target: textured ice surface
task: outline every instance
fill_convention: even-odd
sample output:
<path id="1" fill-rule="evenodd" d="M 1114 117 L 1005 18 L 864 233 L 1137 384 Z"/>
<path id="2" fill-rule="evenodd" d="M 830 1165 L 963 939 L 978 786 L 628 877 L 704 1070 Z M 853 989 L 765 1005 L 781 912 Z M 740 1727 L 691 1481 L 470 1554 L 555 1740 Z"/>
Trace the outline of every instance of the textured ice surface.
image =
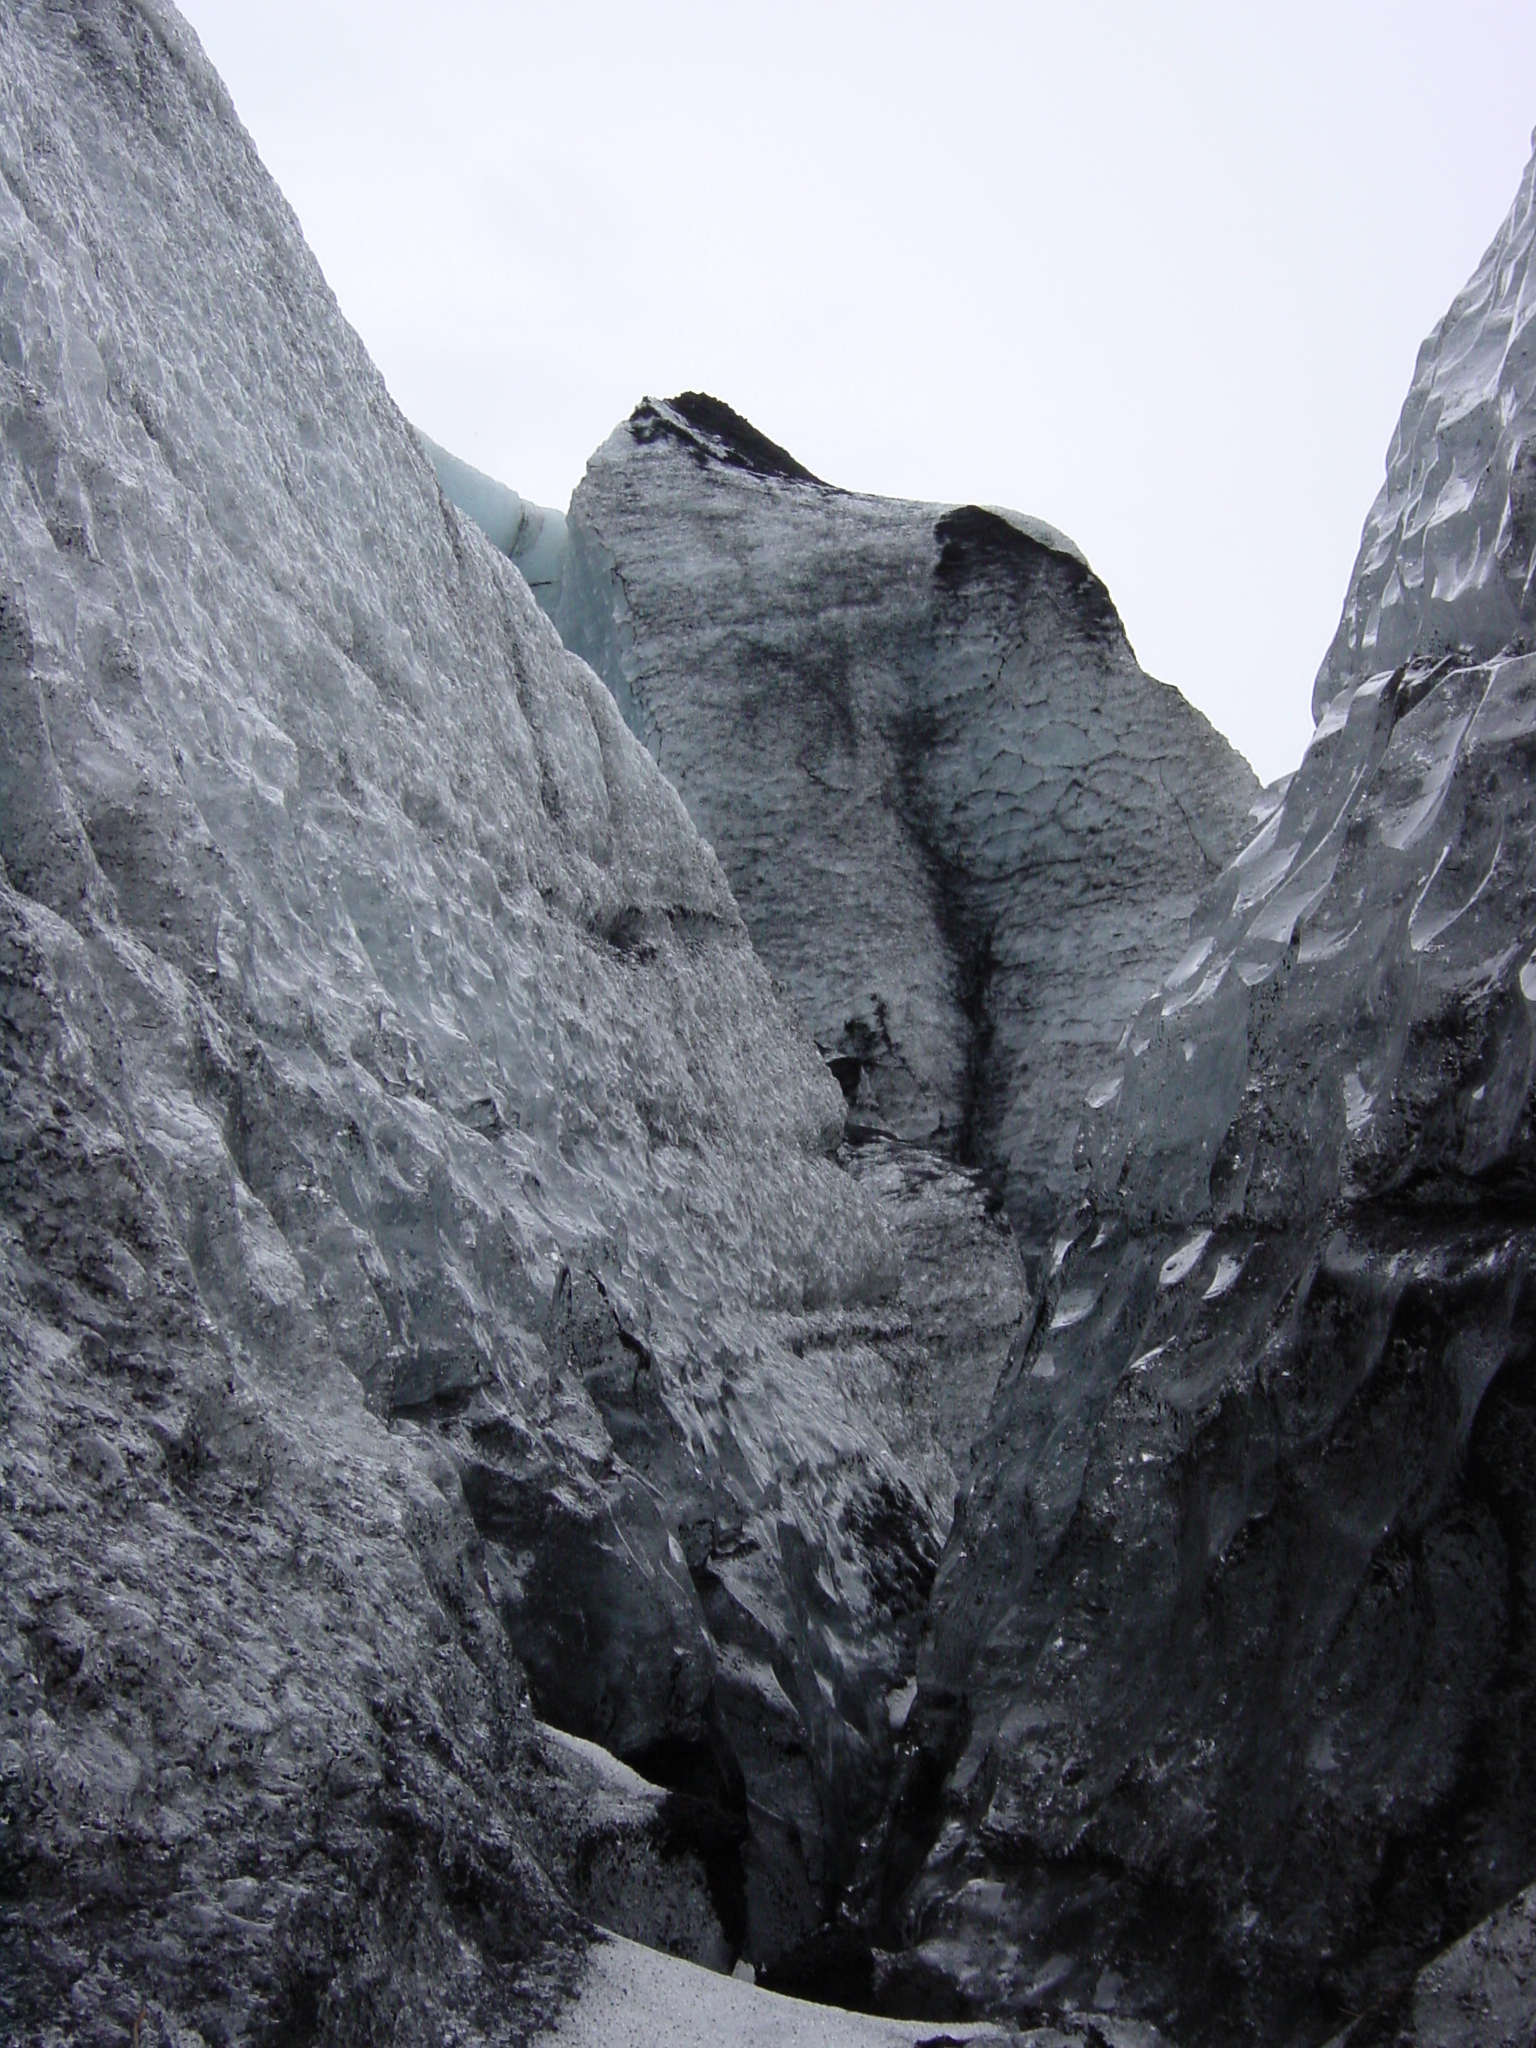
<path id="1" fill-rule="evenodd" d="M 1507 218 L 1470 281 L 1420 351 L 1412 384 L 1388 454 L 1386 479 L 1366 522 L 1340 625 L 1314 685 L 1314 715 L 1321 718 L 1335 694 L 1373 671 L 1454 651 L 1475 659 L 1515 646 L 1530 647 L 1536 618 L 1536 288 L 1530 261 L 1536 237 L 1536 160 L 1534 155 Z"/>
<path id="2" fill-rule="evenodd" d="M 1038 1253 L 1061 1201 L 1078 1183 L 1071 1152 L 1079 1104 L 1113 1060 L 1123 1026 L 1178 955 L 1195 898 L 1242 839 L 1256 788 L 1246 765 L 1178 694 L 1141 673 L 1107 594 L 1071 543 L 1041 522 L 975 507 L 941 508 L 855 496 L 823 485 L 716 399 L 644 403 L 593 457 L 569 509 L 570 550 L 556 616 L 564 638 L 597 666 L 723 862 L 757 947 L 839 1074 L 858 1120 L 960 1155 L 1003 1185 L 1027 1245 Z"/>
<path id="3" fill-rule="evenodd" d="M 906 1969 L 937 1975 L 987 2006 L 1087 2002 L 1107 1973 L 1188 2041 L 1311 2039 L 1366 2011 L 1357 2040 L 1481 2038 L 1483 1994 L 1530 2031 L 1536 2000 L 1519 1971 L 1446 1962 L 1447 1992 L 1405 1991 L 1420 1965 L 1536 1875 L 1536 1792 L 1528 1735 L 1536 1702 L 1528 1607 L 1536 1576 L 1536 1381 L 1530 1335 L 1536 1302 L 1536 967 L 1536 656 L 1488 653 L 1488 637 L 1523 637 L 1496 554 L 1444 625 L 1392 611 L 1395 647 L 1336 644 L 1317 733 L 1296 775 L 1267 795 L 1252 837 L 1201 899 L 1181 958 L 1129 1021 L 1117 1067 L 1092 1094 L 1079 1140 L 1087 1198 L 1064 1218 L 1032 1333 L 1009 1360 L 938 1578 L 893 1821 L 890 1881 L 909 1868 Z M 1518 369 L 1530 173 L 1503 239 L 1423 356 L 1405 431 L 1421 481 L 1470 473 L 1465 408 L 1434 380 L 1480 352 L 1489 379 Z M 1401 531 L 1432 556 L 1451 516 Z M 1445 637 L 1482 645 L 1487 659 L 1434 658 Z"/>
<path id="4" fill-rule="evenodd" d="M 729 1972 L 736 1955 L 717 1912 L 708 1859 L 678 1828 L 675 1797 L 640 1776 L 601 1746 L 544 1725 L 531 1754 L 544 1768 L 532 1791 L 537 1807 L 537 1854 L 540 1863 L 580 1913 L 606 1930 L 709 1970 Z"/>
<path id="5" fill-rule="evenodd" d="M 1081 1998 L 1111 1968 L 1189 2039 L 1305 2036 L 1367 2003 L 1536 1872 L 1536 1794 L 1522 1732 L 1536 1704 L 1523 1589 L 1536 1581 L 1536 1392 L 1529 1338 L 1536 1283 L 1533 1005 L 1521 982 L 1536 938 L 1536 658 L 1371 681 L 1320 732 L 1273 818 L 1205 900 L 1186 970 L 1134 1019 L 1118 1091 L 1083 1132 L 1093 1182 L 1027 1341 L 1005 1372 L 933 1597 L 932 1634 L 911 1716 L 913 1771 L 951 1768 L 937 1841 L 907 1907 L 917 1951 L 975 1996 L 1007 2007 L 1061 1954 L 1052 1998 Z"/>
<path id="6" fill-rule="evenodd" d="M 1061 2020 L 1024 2038 L 1136 2047 L 1159 2014 L 1187 2040 L 1313 2038 L 1367 2006 L 1430 2039 L 1530 2024 L 1524 1904 L 1497 1910 L 1536 1871 L 1532 1291 L 1536 659 L 1495 659 L 1497 575 L 1463 579 L 1474 659 L 1340 657 L 1307 762 L 1255 807 L 1247 846 L 1219 873 L 1252 789 L 1194 713 L 1137 671 L 1106 597 L 1068 543 L 1005 514 L 886 505 L 833 492 L 711 400 L 642 410 L 599 458 L 566 532 L 457 471 L 715 834 L 791 1002 L 758 963 L 722 869 L 593 674 L 560 646 L 517 571 L 455 509 L 333 302 L 188 31 L 158 4 L 17 4 L 0 17 L 0 2020 L 21 2039 L 246 2041 L 522 2039 L 577 1988 L 566 2038 L 934 2038 L 764 1997 L 722 1974 L 741 1948 L 790 1982 L 837 1901 L 910 1946 L 863 1957 L 879 1997 Z M 954 1151 L 1004 1167 L 1044 1284 L 1029 1328 L 1013 1244 Z M 582 1915 L 717 1969 L 605 1946 L 581 1980 Z M 1447 402 L 1423 474 L 1467 469 Z M 926 1598 L 956 1479 L 968 1482 L 929 1612 Z"/>
<path id="7" fill-rule="evenodd" d="M 887 1695 L 904 1681 L 955 1478 L 943 1446 L 913 1441 L 944 1287 L 923 1262 L 925 1202 L 969 1203 L 995 1305 L 961 1325 L 1004 1354 L 1022 1295 L 974 1190 L 953 1175 L 889 1214 L 836 1158 L 844 1101 L 756 959 L 721 869 L 593 673 L 564 651 L 522 579 L 446 501 L 184 24 L 154 0 L 60 9 L 26 0 L 0 12 L 0 1680 L 5 1695 L 0 1984 L 6 2031 L 78 2022 L 80 2039 L 126 2039 L 141 2005 L 171 2038 L 510 2038 L 556 1995 L 577 1939 L 564 1877 L 587 1856 L 580 1786 L 532 1727 L 521 1671 L 542 1714 L 683 1784 L 666 1826 L 687 1856 L 672 1894 L 628 1888 L 646 1829 L 625 1821 L 612 1885 L 699 1954 L 724 1912 L 726 1946 L 768 1956 L 818 1920 L 878 1802 L 892 1751 Z M 746 1865 L 745 1898 L 698 1876 L 724 1832 Z"/>

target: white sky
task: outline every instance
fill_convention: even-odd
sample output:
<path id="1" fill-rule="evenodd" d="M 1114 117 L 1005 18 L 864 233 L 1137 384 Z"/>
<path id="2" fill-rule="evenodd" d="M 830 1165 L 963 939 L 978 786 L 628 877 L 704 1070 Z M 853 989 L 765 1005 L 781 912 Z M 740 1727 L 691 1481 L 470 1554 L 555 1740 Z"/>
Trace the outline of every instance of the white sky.
<path id="1" fill-rule="evenodd" d="M 1294 766 L 1311 728 L 1307 705 L 1420 342 L 1473 269 L 1513 198 L 1536 117 L 1536 6 L 1529 0 L 1332 0 L 1332 4 L 934 4 L 586 5 L 577 0 L 182 0 L 337 293 L 407 415 L 456 452 L 538 502 L 564 505 L 591 452 L 643 395 L 704 388 L 729 402 L 829 482 L 908 498 L 1010 504 L 1070 532 L 1108 584 L 1145 668 L 1182 687 L 1268 777 Z"/>

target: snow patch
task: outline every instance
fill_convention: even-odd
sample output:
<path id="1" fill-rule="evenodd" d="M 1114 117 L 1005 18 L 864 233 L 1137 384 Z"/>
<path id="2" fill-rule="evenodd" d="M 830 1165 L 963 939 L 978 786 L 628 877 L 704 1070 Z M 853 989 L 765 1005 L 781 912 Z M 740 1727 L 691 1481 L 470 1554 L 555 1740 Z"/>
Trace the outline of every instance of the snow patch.
<path id="1" fill-rule="evenodd" d="M 887 2020 L 766 1992 L 736 1977 L 719 1974 L 618 1937 L 606 1937 L 593 1945 L 577 1995 L 554 2026 L 534 2038 L 548 2048 L 735 2048 L 913 2048 L 938 2036 L 956 2042 L 999 2038 L 996 2025 Z"/>

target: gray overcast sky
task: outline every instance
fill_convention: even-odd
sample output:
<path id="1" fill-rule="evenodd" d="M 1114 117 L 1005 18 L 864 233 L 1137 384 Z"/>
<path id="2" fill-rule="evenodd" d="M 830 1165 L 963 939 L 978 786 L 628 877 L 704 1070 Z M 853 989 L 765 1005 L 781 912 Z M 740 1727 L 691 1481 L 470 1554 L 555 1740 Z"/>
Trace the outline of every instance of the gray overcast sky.
<path id="1" fill-rule="evenodd" d="M 590 453 L 641 396 L 701 387 L 723 397 L 830 482 L 912 498 L 1011 504 L 1069 531 L 1108 583 L 1144 666 L 1186 691 L 1268 777 L 1294 766 L 1311 728 L 1307 703 L 1420 342 L 1474 267 L 1513 198 L 1536 118 L 1536 7 L 1530 0 L 1256 5 L 801 5 L 488 4 L 488 0 L 182 0 L 337 293 L 407 415 L 458 453 L 539 502 L 564 505 Z"/>

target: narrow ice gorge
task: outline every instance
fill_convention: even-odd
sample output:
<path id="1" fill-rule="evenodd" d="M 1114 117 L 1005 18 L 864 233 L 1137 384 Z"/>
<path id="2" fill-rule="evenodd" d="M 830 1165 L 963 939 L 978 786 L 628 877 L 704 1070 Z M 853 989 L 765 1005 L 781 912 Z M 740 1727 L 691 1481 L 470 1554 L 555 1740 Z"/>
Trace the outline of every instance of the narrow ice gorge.
<path id="1" fill-rule="evenodd" d="M 1182 697 L 1141 672 L 1110 596 L 1069 539 L 1020 513 L 862 498 L 824 483 L 715 397 L 644 401 L 595 454 L 566 514 L 533 505 L 411 430 L 345 321 L 191 32 L 166 0 L 12 0 L 0 34 L 0 2020 L 30 2042 L 876 2042 L 1501 2044 L 1530 2032 L 1536 1450 L 1531 1215 L 1536 913 L 1529 277 L 1536 165 L 1481 266 L 1424 348 L 1317 689 L 1317 733 L 1295 776 L 1267 791 Z"/>

